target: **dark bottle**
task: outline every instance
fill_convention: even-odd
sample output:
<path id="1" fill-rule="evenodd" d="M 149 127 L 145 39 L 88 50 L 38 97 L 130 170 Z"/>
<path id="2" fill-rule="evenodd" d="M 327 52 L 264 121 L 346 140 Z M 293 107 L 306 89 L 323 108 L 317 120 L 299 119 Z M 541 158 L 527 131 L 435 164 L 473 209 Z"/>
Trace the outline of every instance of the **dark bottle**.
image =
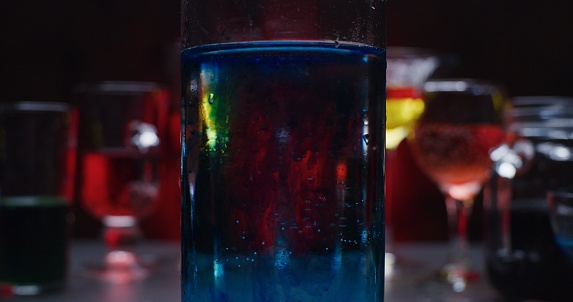
<path id="1" fill-rule="evenodd" d="M 573 100 L 554 97 L 520 97 L 513 100 L 513 108 L 507 111 L 507 121 L 509 137 L 507 145 L 493 152 L 491 157 L 495 160 L 494 175 L 485 187 L 484 202 L 486 209 L 486 248 L 485 259 L 487 274 L 491 285 L 507 298 L 513 300 L 573 301 L 573 263 L 560 249 L 555 242 L 549 219 L 546 202 L 546 192 L 551 189 L 573 184 Z"/>

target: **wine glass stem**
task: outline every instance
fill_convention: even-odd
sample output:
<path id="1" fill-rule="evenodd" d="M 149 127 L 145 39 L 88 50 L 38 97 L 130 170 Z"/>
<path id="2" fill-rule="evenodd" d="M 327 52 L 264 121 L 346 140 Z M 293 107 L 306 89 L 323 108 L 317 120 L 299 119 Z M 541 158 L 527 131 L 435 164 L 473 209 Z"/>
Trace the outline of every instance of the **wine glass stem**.
<path id="1" fill-rule="evenodd" d="M 137 223 L 129 225 L 124 225 L 120 226 L 114 225 L 104 224 L 104 234 L 103 234 L 106 245 L 109 251 L 122 250 L 127 251 L 131 251 L 141 237 L 141 234 Z"/>
<path id="2" fill-rule="evenodd" d="M 446 200 L 446 205 L 448 216 L 448 222 L 450 234 L 449 235 L 452 255 L 452 260 L 456 265 L 466 266 L 468 261 L 468 239 L 467 235 L 468 219 L 471 213 L 471 207 L 472 201 L 465 201 L 457 200 L 447 195 Z"/>

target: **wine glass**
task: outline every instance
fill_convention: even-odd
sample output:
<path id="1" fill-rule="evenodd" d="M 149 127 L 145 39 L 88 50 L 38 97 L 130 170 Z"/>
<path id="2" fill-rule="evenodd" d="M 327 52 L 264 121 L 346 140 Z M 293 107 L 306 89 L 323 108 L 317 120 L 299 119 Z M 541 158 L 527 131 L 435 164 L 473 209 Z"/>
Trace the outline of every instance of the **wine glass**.
<path id="1" fill-rule="evenodd" d="M 451 257 L 440 271 L 440 276 L 449 283 L 454 291 L 459 292 L 465 290 L 467 283 L 478 276 L 469 263 L 468 252 L 467 224 L 468 218 L 471 213 L 474 198 L 481 190 L 483 184 L 489 176 L 492 163 L 490 152 L 504 141 L 505 133 L 502 124 L 502 116 L 504 97 L 500 88 L 484 81 L 469 79 L 445 79 L 441 80 L 428 81 L 424 86 L 425 111 L 418 121 L 410 137 L 414 157 L 422 170 L 437 184 L 440 190 L 444 192 L 450 232 Z"/>
<path id="2" fill-rule="evenodd" d="M 137 222 L 153 212 L 160 200 L 158 194 L 161 169 L 161 144 L 169 107 L 167 96 L 158 84 L 145 82 L 102 82 L 80 85 L 76 90 L 78 100 L 80 127 L 78 146 L 79 154 L 79 188 L 77 193 L 85 210 L 96 218 L 101 219 L 103 226 L 103 237 L 108 250 L 102 262 L 88 264 L 90 275 L 102 280 L 118 283 L 124 283 L 147 277 L 155 265 L 154 259 L 136 254 L 134 247 L 142 235 Z"/>
<path id="3" fill-rule="evenodd" d="M 387 80 L 386 93 L 386 212 L 385 280 L 394 280 L 405 279 L 415 274 L 419 265 L 413 261 L 397 254 L 394 249 L 393 240 L 392 218 L 393 188 L 393 178 L 398 157 L 397 148 L 401 141 L 406 137 L 413 127 L 415 122 L 424 110 L 424 103 L 422 99 L 421 92 L 424 83 L 440 65 L 440 58 L 430 51 L 422 49 L 405 47 L 388 47 L 387 52 L 387 67 L 386 76 Z"/>
<path id="4" fill-rule="evenodd" d="M 387 120 L 386 127 L 386 148 L 393 151 L 398 145 L 409 133 L 413 127 L 415 122 L 422 113 L 424 109 L 424 103 L 421 97 L 421 90 L 424 84 L 436 70 L 440 64 L 440 60 L 437 55 L 427 50 L 414 48 L 400 47 L 389 47 L 387 50 L 387 67 L 386 76 L 387 80 L 386 91 L 387 96 L 386 99 Z"/>
<path id="5" fill-rule="evenodd" d="M 565 188 L 560 189 L 550 190 L 547 194 L 547 201 L 551 225 L 555 236 L 555 240 L 558 245 L 569 258 L 573 262 L 573 188 Z"/>

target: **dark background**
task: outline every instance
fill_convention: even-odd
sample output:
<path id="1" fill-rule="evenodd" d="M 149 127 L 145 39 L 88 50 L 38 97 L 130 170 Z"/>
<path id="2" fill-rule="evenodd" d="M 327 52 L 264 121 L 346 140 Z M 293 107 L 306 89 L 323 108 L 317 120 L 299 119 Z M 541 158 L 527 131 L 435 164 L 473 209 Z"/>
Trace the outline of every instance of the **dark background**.
<path id="1" fill-rule="evenodd" d="M 72 87 L 81 82 L 112 80 L 155 81 L 177 88 L 175 68 L 179 63 L 174 50 L 180 31 L 180 2 L 173 0 L 58 0 L 54 1 L 4 0 L 0 2 L 0 101 L 56 101 L 73 102 Z M 573 55 L 573 2 L 564 0 L 389 0 L 387 4 L 387 46 L 406 46 L 427 48 L 448 56 L 450 65 L 445 74 L 451 77 L 469 77 L 487 79 L 503 85 L 509 96 L 528 95 L 554 95 L 573 96 Z M 395 207 L 399 219 L 395 219 L 398 240 L 436 240 L 445 238 L 445 216 L 441 196 L 430 182 L 412 164 L 407 146 L 403 144 L 399 148 L 402 171 L 396 182 L 404 188 L 399 207 Z M 474 221 L 473 237 L 480 238 L 479 208 Z M 178 224 L 178 216 L 169 220 L 156 223 Z M 180 202 L 174 199 L 168 207 L 177 208 Z M 77 233 L 90 235 L 94 232 Z"/>
<path id="2" fill-rule="evenodd" d="M 71 87 L 80 82 L 104 80 L 135 80 L 164 82 L 170 80 L 166 64 L 169 44 L 179 36 L 179 2 L 171 0 L 112 1 L 108 0 L 62 0 L 50 1 L 28 0 L 3 0 L 0 5 L 0 65 L 2 100 L 71 101 Z"/>

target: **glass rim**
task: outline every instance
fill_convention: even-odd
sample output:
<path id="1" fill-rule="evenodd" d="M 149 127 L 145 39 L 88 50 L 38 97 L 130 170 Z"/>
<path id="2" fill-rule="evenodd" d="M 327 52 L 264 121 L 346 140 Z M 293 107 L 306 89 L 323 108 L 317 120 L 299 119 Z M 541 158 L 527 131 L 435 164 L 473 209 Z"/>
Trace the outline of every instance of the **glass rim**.
<path id="1" fill-rule="evenodd" d="M 563 187 L 561 188 L 557 188 L 548 190 L 546 195 L 549 200 L 556 198 L 565 199 L 563 198 L 570 199 L 567 203 L 573 204 L 573 187 Z"/>
<path id="2" fill-rule="evenodd" d="M 509 99 L 509 103 L 511 107 L 505 114 L 508 118 L 520 121 L 524 120 L 529 121 L 543 120 L 564 117 L 573 117 L 573 98 L 564 96 L 518 96 Z"/>
<path id="3" fill-rule="evenodd" d="M 0 196 L 0 206 L 21 207 L 55 207 L 64 206 L 66 207 L 70 205 L 70 202 L 66 198 L 62 196 L 50 195 L 19 195 L 15 196 Z"/>
<path id="4" fill-rule="evenodd" d="M 440 56 L 435 52 L 429 49 L 425 48 L 412 47 L 402 46 L 390 46 L 386 48 L 386 53 L 387 59 L 423 59 L 435 57 L 437 60 Z"/>
<path id="5" fill-rule="evenodd" d="M 95 92 L 104 94 L 109 93 L 115 93 L 119 92 L 128 94 L 132 94 L 152 92 L 156 91 L 160 88 L 160 84 L 156 82 L 144 81 L 102 81 L 98 82 L 84 83 L 79 84 L 74 88 L 74 92 L 78 93 L 82 93 Z"/>
<path id="6" fill-rule="evenodd" d="M 439 92 L 466 92 L 471 91 L 475 93 L 475 89 L 477 89 L 483 93 L 476 93 L 477 95 L 484 94 L 489 94 L 494 93 L 501 92 L 501 87 L 492 82 L 480 79 L 466 78 L 444 78 L 442 79 L 432 79 L 425 82 L 423 87 L 423 91 L 428 93 Z"/>
<path id="7" fill-rule="evenodd" d="M 514 96 L 508 100 L 514 105 L 552 105 L 556 103 L 556 101 L 564 101 L 558 103 L 568 102 L 572 102 L 573 105 L 573 97 L 566 96 L 548 95 L 531 95 L 529 96 Z M 528 108 L 530 107 L 525 107 Z"/>
<path id="8" fill-rule="evenodd" d="M 0 111 L 6 112 L 17 111 L 24 111 L 47 112 L 66 112 L 71 108 L 67 103 L 59 102 L 52 102 L 30 101 L 18 101 L 16 102 L 8 102 L 0 104 Z"/>

